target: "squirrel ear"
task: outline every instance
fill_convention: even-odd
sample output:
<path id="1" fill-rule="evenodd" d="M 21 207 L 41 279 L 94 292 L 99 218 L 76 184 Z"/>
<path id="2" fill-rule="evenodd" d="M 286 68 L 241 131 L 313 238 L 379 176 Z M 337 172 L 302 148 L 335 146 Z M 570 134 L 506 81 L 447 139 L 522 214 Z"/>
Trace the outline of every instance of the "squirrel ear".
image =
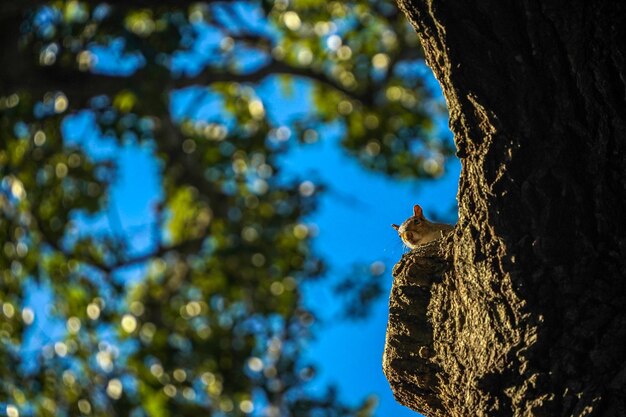
<path id="1" fill-rule="evenodd" d="M 400 226 L 396 224 L 392 224 L 391 226 L 396 230 L 398 230 Z"/>
<path id="2" fill-rule="evenodd" d="M 423 214 L 422 209 L 419 205 L 415 204 L 413 210 L 415 218 L 416 217 L 423 217 Z"/>

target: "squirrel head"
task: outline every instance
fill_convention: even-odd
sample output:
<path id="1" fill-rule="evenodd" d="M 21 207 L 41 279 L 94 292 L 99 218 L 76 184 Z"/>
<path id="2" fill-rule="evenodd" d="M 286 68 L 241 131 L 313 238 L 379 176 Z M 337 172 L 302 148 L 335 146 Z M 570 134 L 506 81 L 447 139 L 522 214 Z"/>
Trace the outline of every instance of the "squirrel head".
<path id="1" fill-rule="evenodd" d="M 422 208 L 416 204 L 413 208 L 413 215 L 407 219 L 400 225 L 392 224 L 392 227 L 396 230 L 402 241 L 405 245 L 412 249 L 429 242 L 437 239 L 441 239 L 444 235 L 450 233 L 454 228 L 454 226 L 446 224 L 429 222 L 424 216 Z"/>
<path id="2" fill-rule="evenodd" d="M 403 241 L 408 247 L 413 247 L 413 243 L 419 240 L 421 235 L 420 230 L 422 227 L 422 225 L 425 221 L 422 208 L 416 204 L 413 208 L 413 215 L 400 225 L 392 224 L 392 227 L 396 230 Z"/>
<path id="3" fill-rule="evenodd" d="M 418 220 L 425 220 L 422 209 L 419 205 L 415 204 L 413 208 L 413 216 L 407 220 L 416 218 Z M 400 231 L 401 225 L 394 224 L 391 225 L 396 231 Z"/>
<path id="4" fill-rule="evenodd" d="M 425 220 L 422 209 L 419 205 L 415 204 L 413 208 L 413 216 L 409 217 L 406 221 L 401 224 L 403 225 L 392 224 L 392 227 L 401 235 L 405 232 L 414 228 L 420 224 Z"/>

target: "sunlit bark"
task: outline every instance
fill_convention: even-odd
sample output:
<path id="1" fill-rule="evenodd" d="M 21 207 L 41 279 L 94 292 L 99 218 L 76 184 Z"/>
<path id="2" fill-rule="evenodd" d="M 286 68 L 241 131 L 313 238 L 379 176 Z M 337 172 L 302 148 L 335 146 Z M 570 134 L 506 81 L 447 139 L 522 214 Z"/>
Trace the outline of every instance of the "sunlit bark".
<path id="1" fill-rule="evenodd" d="M 427 402 L 434 411 L 422 410 L 428 415 L 464 416 L 626 416 L 626 197 L 626 99 L 626 42 L 626 12 L 623 2 L 517 2 L 481 1 L 459 2 L 400 0 L 399 4 L 418 32 L 429 64 L 442 86 L 450 111 L 450 124 L 463 166 L 459 187 L 459 221 L 453 241 L 446 250 L 453 261 L 451 271 L 432 287 L 428 315 L 433 331 L 433 358 L 439 382 Z M 408 361 L 415 352 L 409 350 L 403 353 Z M 423 395 L 415 384 L 414 396 Z"/>

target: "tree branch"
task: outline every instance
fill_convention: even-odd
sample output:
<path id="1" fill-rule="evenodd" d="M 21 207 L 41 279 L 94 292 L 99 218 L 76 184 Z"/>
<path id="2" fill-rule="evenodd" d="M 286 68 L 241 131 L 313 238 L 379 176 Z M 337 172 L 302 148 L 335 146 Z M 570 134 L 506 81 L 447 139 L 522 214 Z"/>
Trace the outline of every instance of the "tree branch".
<path id="1" fill-rule="evenodd" d="M 154 258 L 162 257 L 172 252 L 185 252 L 196 253 L 199 251 L 202 244 L 209 235 L 204 235 L 198 238 L 188 240 L 175 245 L 167 246 L 159 246 L 156 250 L 140 255 L 108 264 L 97 263 L 92 265 L 105 272 L 112 272 L 112 271 L 139 264 L 144 263 Z"/>
<path id="2" fill-rule="evenodd" d="M 153 251 L 126 259 L 118 260 L 111 263 L 105 263 L 89 255 L 83 256 L 69 251 L 61 246 L 57 240 L 48 237 L 44 231 L 40 230 L 45 239 L 45 242 L 53 249 L 63 254 L 67 259 L 78 258 L 78 260 L 87 264 L 107 274 L 109 274 L 116 270 L 144 263 L 154 258 L 166 256 L 169 253 L 178 251 L 185 252 L 190 252 L 197 253 L 201 246 L 207 235 L 197 238 L 188 240 L 172 246 L 160 246 Z"/>
<path id="3" fill-rule="evenodd" d="M 214 83 L 223 82 L 256 83 L 272 75 L 292 75 L 317 81 L 354 99 L 367 103 L 371 103 L 371 95 L 361 93 L 348 89 L 325 74 L 308 68 L 291 66 L 281 61 L 272 60 L 268 64 L 248 73 L 235 73 L 223 71 L 217 71 L 213 68 L 207 68 L 197 75 L 190 77 L 184 77 L 176 78 L 165 81 L 161 75 L 155 77 L 146 69 L 141 69 L 127 77 L 116 76 L 84 72 L 74 69 L 68 69 L 56 67 L 35 67 L 36 74 L 12 80 L 5 80 L 4 86 L 0 88 L 0 94 L 7 95 L 16 91 L 25 90 L 30 92 L 36 97 L 40 97 L 51 91 L 61 91 L 68 97 L 71 106 L 75 108 L 86 105 L 92 97 L 104 94 L 111 96 L 122 90 L 144 91 L 150 93 L 163 90 L 164 85 L 166 90 L 181 88 L 197 85 L 207 86 Z M 159 87 L 146 83 L 152 78 L 156 78 L 155 83 Z"/>
<path id="4" fill-rule="evenodd" d="M 322 72 L 316 71 L 309 68 L 292 66 L 281 61 L 271 60 L 268 64 L 248 73 L 238 73 L 214 72 L 208 69 L 195 76 L 173 80 L 173 85 L 177 88 L 181 88 L 196 85 L 207 85 L 218 82 L 258 82 L 272 75 L 291 75 L 310 79 L 319 82 L 344 94 L 357 100 L 365 102 L 369 101 L 368 95 L 359 93 L 353 90 L 348 89 Z"/>

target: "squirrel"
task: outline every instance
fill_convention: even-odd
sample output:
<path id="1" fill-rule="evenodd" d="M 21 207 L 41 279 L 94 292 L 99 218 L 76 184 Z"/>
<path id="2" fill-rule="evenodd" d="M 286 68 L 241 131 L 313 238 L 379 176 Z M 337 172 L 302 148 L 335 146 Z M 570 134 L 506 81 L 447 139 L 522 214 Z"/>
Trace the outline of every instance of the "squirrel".
<path id="1" fill-rule="evenodd" d="M 425 218 L 421 207 L 416 204 L 413 208 L 413 215 L 406 220 L 401 225 L 393 224 L 391 225 L 398 233 L 404 244 L 412 250 L 427 243 L 441 238 L 454 229 L 454 226 L 446 224 L 430 222 Z"/>

